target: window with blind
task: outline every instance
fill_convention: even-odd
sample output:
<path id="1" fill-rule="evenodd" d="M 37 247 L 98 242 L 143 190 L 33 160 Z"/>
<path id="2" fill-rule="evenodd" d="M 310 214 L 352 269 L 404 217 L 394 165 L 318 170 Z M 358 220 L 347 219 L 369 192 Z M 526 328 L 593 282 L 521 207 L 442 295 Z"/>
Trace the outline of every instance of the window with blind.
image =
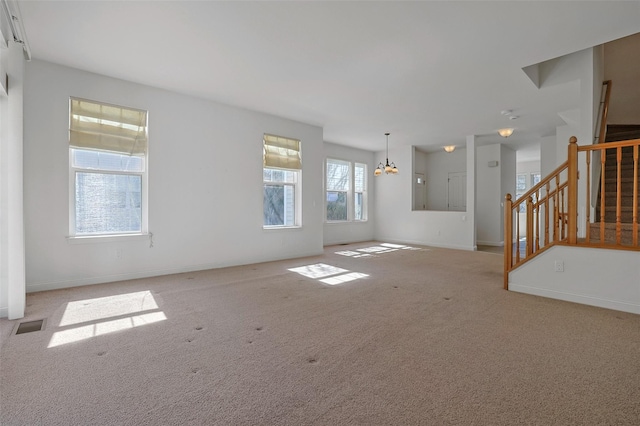
<path id="1" fill-rule="evenodd" d="M 366 165 L 361 163 L 352 163 L 347 161 L 332 159 L 327 159 L 326 162 L 325 188 L 326 192 L 326 220 L 330 222 L 349 221 L 366 221 Z"/>
<path id="2" fill-rule="evenodd" d="M 147 111 L 128 108 L 75 98 L 70 98 L 69 140 L 70 162 L 70 236 L 86 236 L 146 233 L 147 144 Z"/>
<path id="3" fill-rule="evenodd" d="M 300 140 L 266 134 L 263 137 L 263 227 L 268 228 L 297 227 L 301 225 L 301 172 L 302 168 L 301 151 L 301 144 Z"/>

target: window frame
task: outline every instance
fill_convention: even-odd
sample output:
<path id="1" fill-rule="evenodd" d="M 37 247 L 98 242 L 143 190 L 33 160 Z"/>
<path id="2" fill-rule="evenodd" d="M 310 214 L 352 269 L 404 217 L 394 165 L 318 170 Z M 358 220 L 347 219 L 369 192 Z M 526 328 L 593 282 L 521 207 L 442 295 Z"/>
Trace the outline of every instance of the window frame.
<path id="1" fill-rule="evenodd" d="M 148 181 L 149 159 L 149 150 L 148 144 L 144 155 L 140 156 L 143 160 L 143 166 L 142 171 L 128 171 L 101 169 L 102 168 L 79 167 L 74 164 L 74 150 L 81 150 L 101 152 L 110 152 L 97 149 L 87 149 L 77 148 L 67 144 L 68 154 L 68 188 L 69 194 L 68 198 L 69 232 L 67 239 L 70 241 L 109 241 L 123 237 L 129 239 L 132 237 L 141 236 L 145 237 L 149 236 L 148 217 L 149 206 L 148 205 Z M 139 176 L 141 180 L 140 205 L 140 231 L 123 231 L 80 234 L 76 233 L 76 177 L 78 173 L 93 173 L 103 175 L 130 176 Z M 88 101 L 108 106 L 113 106 L 130 109 L 140 109 L 91 100 Z M 71 122 L 71 104 L 72 100 L 83 100 L 85 99 L 74 97 L 69 97 L 69 119 Z M 148 136 L 149 113 L 145 110 L 146 116 L 146 132 Z M 123 155 L 121 152 L 116 154 Z"/>
<path id="2" fill-rule="evenodd" d="M 290 186 L 294 188 L 293 192 L 294 194 L 294 202 L 293 225 L 289 225 L 285 224 L 281 225 L 266 225 L 264 219 L 264 203 L 263 206 L 263 218 L 262 222 L 264 230 L 300 228 L 302 227 L 301 201 L 302 195 L 302 189 L 301 181 L 302 175 L 301 170 L 295 169 L 288 169 L 272 167 L 263 167 L 263 204 L 264 202 L 264 188 L 266 185 L 281 186 L 285 187 Z M 295 182 L 287 182 L 286 179 L 281 181 L 267 180 L 264 179 L 264 169 L 277 170 L 281 170 L 294 173 L 296 174 Z"/>
<path id="3" fill-rule="evenodd" d="M 324 222 L 328 224 L 334 224 L 360 222 L 368 222 L 368 205 L 367 188 L 368 184 L 367 173 L 367 164 L 356 161 L 345 160 L 333 157 L 326 157 L 324 164 L 324 177 L 323 181 L 324 187 Z M 349 188 L 345 191 L 336 190 L 332 189 L 329 191 L 327 181 L 328 178 L 327 173 L 328 164 L 333 161 L 334 162 L 348 165 Z M 329 192 L 342 192 L 346 193 L 347 207 L 347 218 L 344 220 L 331 220 L 327 218 L 327 200 Z M 363 169 L 363 191 L 356 191 L 356 174 L 355 169 L 360 165 Z M 362 219 L 355 218 L 356 194 L 362 194 Z"/>
<path id="4" fill-rule="evenodd" d="M 262 144 L 263 153 L 262 182 L 263 203 L 262 216 L 262 224 L 263 230 L 271 230 L 294 229 L 302 228 L 302 150 L 302 142 L 297 139 L 289 137 L 281 136 L 269 133 L 264 133 Z M 264 189 L 266 185 L 275 185 L 289 186 L 293 186 L 294 202 L 293 225 L 269 225 L 265 224 L 264 197 Z M 267 159 L 266 140 L 269 138 L 280 138 L 288 140 L 290 142 L 297 142 L 298 148 L 298 166 L 301 168 L 291 168 L 272 166 L 266 166 Z M 277 181 L 265 180 L 265 169 L 278 170 L 295 173 L 295 182 Z"/>
<path id="5" fill-rule="evenodd" d="M 367 187 L 368 183 L 367 164 L 365 163 L 354 162 L 353 189 L 354 187 L 354 200 L 353 204 L 354 210 L 354 221 L 359 222 L 366 222 L 368 219 L 367 198 Z M 363 186 L 362 191 L 356 191 L 356 169 L 358 166 L 362 166 L 363 172 L 362 177 L 363 181 L 362 186 Z M 356 202 L 356 198 L 357 194 L 362 194 L 362 216 L 360 219 L 356 218 L 355 212 Z"/>
<path id="6" fill-rule="evenodd" d="M 351 211 L 353 208 L 352 197 L 353 199 L 353 172 L 352 163 L 348 161 L 331 158 L 326 158 L 325 163 L 325 177 L 324 181 L 325 185 L 325 221 L 329 223 L 338 223 L 351 221 L 350 220 L 352 216 Z M 327 172 L 330 161 L 338 165 L 346 165 L 347 169 L 347 174 L 348 184 L 346 190 L 334 189 L 328 189 L 328 177 Z M 345 194 L 346 210 L 346 219 L 328 219 L 328 194 L 331 193 Z"/>

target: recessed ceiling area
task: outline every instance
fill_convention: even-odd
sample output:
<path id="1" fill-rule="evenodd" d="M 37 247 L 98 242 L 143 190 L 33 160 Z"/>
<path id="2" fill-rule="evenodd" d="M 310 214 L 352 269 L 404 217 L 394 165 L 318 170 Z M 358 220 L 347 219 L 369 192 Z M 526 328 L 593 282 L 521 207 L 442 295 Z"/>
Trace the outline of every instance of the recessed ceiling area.
<path id="1" fill-rule="evenodd" d="M 467 135 L 478 135 L 480 143 L 525 144 L 553 133 L 562 122 L 557 113 L 575 108 L 577 93 L 570 85 L 538 89 L 522 71 L 524 67 L 640 32 L 640 2 L 579 1 L 565 2 L 344 2 L 85 1 L 30 1 L 18 3 L 34 60 L 43 60 L 321 126 L 325 141 L 373 151 L 385 150 L 384 132 L 394 135 L 390 146 L 409 145 L 426 146 L 463 145 Z M 514 133 L 506 142 L 495 133 L 501 127 L 515 127 Z M 508 108 L 520 117 L 514 123 L 500 113 Z"/>

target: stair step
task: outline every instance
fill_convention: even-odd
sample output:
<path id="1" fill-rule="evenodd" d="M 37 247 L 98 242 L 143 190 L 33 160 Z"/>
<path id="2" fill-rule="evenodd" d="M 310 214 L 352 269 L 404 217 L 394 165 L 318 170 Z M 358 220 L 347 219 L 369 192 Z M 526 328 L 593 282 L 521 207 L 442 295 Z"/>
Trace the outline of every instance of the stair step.
<path id="1" fill-rule="evenodd" d="M 632 196 L 633 194 L 634 183 L 632 178 L 628 178 L 627 180 L 621 179 L 621 192 L 626 195 Z M 615 193 L 617 190 L 617 180 L 609 180 L 605 179 L 605 191 L 607 194 L 611 193 Z M 640 187 L 640 180 L 638 184 Z"/>
<path id="2" fill-rule="evenodd" d="M 617 141 L 626 140 L 636 139 L 640 138 L 640 125 L 623 125 L 609 124 L 606 129 L 606 133 L 605 142 L 613 142 Z"/>
<path id="3" fill-rule="evenodd" d="M 590 243 L 596 243 L 601 242 L 605 244 L 616 244 L 616 224 L 609 222 L 605 223 L 605 232 L 603 241 L 601 241 L 600 224 L 601 223 L 598 222 L 590 224 L 589 231 Z M 633 224 L 620 224 L 621 236 L 621 244 L 627 246 L 633 246 Z M 637 233 L 639 237 L 638 239 L 640 242 L 640 227 L 639 225 Z"/>
<path id="4" fill-rule="evenodd" d="M 605 164 L 605 175 L 609 175 L 612 173 L 614 177 L 617 174 L 618 166 L 615 162 L 610 164 Z M 620 163 L 620 168 L 621 172 L 626 173 L 624 172 L 628 173 L 632 178 L 633 174 L 634 166 L 631 162 L 631 164 Z M 640 171 L 640 167 L 639 165 L 639 169 Z"/>
<path id="5" fill-rule="evenodd" d="M 611 134 L 607 134 L 605 138 L 605 142 L 614 142 L 627 140 L 640 139 L 640 131 L 634 130 L 635 131 L 622 132 Z"/>
<path id="6" fill-rule="evenodd" d="M 617 202 L 617 196 L 615 188 L 611 191 L 605 191 L 605 205 L 609 202 Z M 627 192 L 621 191 L 621 199 L 624 203 L 628 203 L 629 206 L 633 205 L 633 195 L 631 192 Z M 640 197 L 637 202 L 640 206 Z"/>

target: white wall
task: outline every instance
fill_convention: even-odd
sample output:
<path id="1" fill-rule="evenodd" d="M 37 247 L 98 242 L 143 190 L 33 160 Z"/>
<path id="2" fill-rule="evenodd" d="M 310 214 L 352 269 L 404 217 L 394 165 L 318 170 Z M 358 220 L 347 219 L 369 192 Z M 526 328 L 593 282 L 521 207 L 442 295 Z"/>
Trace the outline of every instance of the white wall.
<path id="1" fill-rule="evenodd" d="M 476 200 L 477 244 L 499 246 L 503 245 L 504 225 L 504 201 L 506 193 L 515 194 L 516 152 L 511 149 L 500 144 L 494 144 L 478 147 L 476 161 Z M 497 162 L 496 166 L 490 167 L 489 162 Z"/>
<path id="2" fill-rule="evenodd" d="M 375 192 L 374 187 L 377 179 L 381 179 L 384 177 L 375 177 L 373 173 L 377 165 L 373 152 L 361 150 L 331 143 L 325 142 L 324 147 L 325 158 L 329 158 L 353 162 L 357 162 L 367 164 L 367 191 L 366 195 L 367 201 L 367 221 L 356 221 L 340 223 L 332 222 L 330 223 L 325 221 L 323 236 L 325 246 L 329 245 L 364 241 L 368 241 L 374 239 L 374 225 L 376 214 L 374 199 L 375 199 Z M 324 214 L 326 210 L 323 203 L 321 207 L 323 214 L 323 221 L 326 217 Z"/>
<path id="3" fill-rule="evenodd" d="M 501 145 L 501 162 L 500 166 L 501 170 L 501 194 L 500 237 L 500 241 L 504 242 L 504 202 L 506 194 L 514 195 L 516 186 L 515 178 L 516 174 L 516 166 L 517 152 L 504 145 Z"/>
<path id="4" fill-rule="evenodd" d="M 24 65 L 23 46 L 10 40 L 7 48 L 2 47 L 0 53 L 3 72 L 1 74 L 3 79 L 5 70 L 8 76 L 7 96 L 0 96 L 0 261 L 0 316 L 15 319 L 23 317 L 26 303 L 25 288 L 25 251 L 23 208 L 23 139 Z"/>
<path id="5" fill-rule="evenodd" d="M 323 137 L 321 128 L 145 86 L 35 60 L 26 67 L 24 153 L 27 292 L 117 280 L 311 255 L 322 253 L 323 217 Z M 149 229 L 153 234 L 153 248 L 147 239 L 81 244 L 72 244 L 67 241 L 69 223 L 68 164 L 68 103 L 72 96 L 149 110 Z M 264 230 L 262 226 L 262 137 L 264 132 L 300 139 L 302 143 L 303 169 L 302 229 Z"/>
<path id="6" fill-rule="evenodd" d="M 501 183 L 501 144 L 494 144 L 492 145 L 481 146 L 477 148 L 477 179 L 476 183 L 477 191 L 477 243 L 484 245 L 502 245 L 501 217 L 503 216 L 502 205 L 503 197 Z M 487 164 L 491 161 L 497 161 L 499 166 L 491 167 Z"/>
<path id="7" fill-rule="evenodd" d="M 475 222 L 474 218 L 475 192 L 473 181 L 475 173 L 475 142 L 467 142 L 467 149 L 459 152 L 466 153 L 465 160 L 468 179 L 473 183 L 467 190 L 467 212 L 431 211 L 412 211 L 413 174 L 411 168 L 413 147 L 407 146 L 390 149 L 389 154 L 389 159 L 394 161 L 399 169 L 398 175 L 382 175 L 376 179 L 375 190 L 375 207 L 376 211 L 375 240 L 401 243 L 427 245 L 468 250 L 475 250 Z M 376 158 L 384 157 L 384 152 L 376 154 Z"/>
<path id="8" fill-rule="evenodd" d="M 559 164 L 557 161 L 557 141 L 555 136 L 550 136 L 540 139 L 540 151 L 541 155 L 540 164 L 540 168 L 541 174 L 543 178 L 549 175 Z M 559 162 L 562 163 L 566 158 L 566 152 L 565 154 L 565 159 Z"/>
<path id="9" fill-rule="evenodd" d="M 413 172 L 414 172 L 412 208 L 415 210 L 425 210 L 429 209 L 428 205 L 427 190 L 427 181 L 423 180 L 423 184 L 418 187 L 416 183 L 415 174 L 422 174 L 423 178 L 426 179 L 428 172 L 427 166 L 429 153 L 420 151 L 414 147 L 413 150 Z"/>
<path id="10" fill-rule="evenodd" d="M 586 248 L 559 246 L 554 246 L 509 274 L 509 290 L 553 298 L 640 314 L 640 252 Z M 563 272 L 555 272 L 556 262 L 562 262 Z"/>

